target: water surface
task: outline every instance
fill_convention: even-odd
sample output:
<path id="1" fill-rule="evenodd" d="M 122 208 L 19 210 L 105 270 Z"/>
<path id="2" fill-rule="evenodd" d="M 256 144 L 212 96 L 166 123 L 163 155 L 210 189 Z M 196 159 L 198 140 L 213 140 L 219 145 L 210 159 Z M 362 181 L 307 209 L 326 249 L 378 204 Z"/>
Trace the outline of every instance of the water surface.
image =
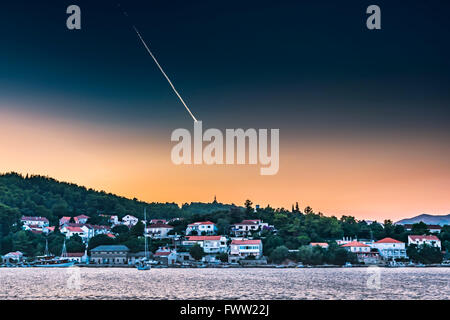
<path id="1" fill-rule="evenodd" d="M 319 268 L 289 269 L 155 269 L 148 271 L 141 271 L 130 268 L 59 268 L 55 269 L 43 268 L 1 268 L 0 273 L 0 299 L 253 299 L 388 299 L 392 300 L 403 299 L 450 299 L 450 268 L 380 268 L 380 287 L 367 286 L 367 281 L 371 274 L 367 268 L 341 268 L 323 269 Z"/>

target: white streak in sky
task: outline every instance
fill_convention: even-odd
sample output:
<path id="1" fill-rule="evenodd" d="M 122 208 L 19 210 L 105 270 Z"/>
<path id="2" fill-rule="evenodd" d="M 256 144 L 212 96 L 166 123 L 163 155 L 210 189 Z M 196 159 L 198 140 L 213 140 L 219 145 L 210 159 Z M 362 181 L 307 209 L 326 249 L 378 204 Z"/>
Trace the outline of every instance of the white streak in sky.
<path id="1" fill-rule="evenodd" d="M 196 122 L 198 121 L 197 120 L 192 113 L 178 92 L 175 88 L 171 81 L 164 71 L 151 51 L 147 45 L 139 32 L 135 26 L 133 24 L 133 28 L 137 34 L 147 51 L 153 59 L 156 64 L 162 73 L 169 83 L 173 90 L 176 94 L 186 109 L 194 120 Z"/>

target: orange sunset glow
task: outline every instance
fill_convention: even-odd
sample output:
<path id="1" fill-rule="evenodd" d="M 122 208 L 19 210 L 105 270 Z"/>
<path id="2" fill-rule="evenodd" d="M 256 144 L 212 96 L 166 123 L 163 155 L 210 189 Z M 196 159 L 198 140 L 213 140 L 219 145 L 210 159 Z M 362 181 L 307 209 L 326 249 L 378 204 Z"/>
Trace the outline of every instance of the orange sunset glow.
<path id="1" fill-rule="evenodd" d="M 0 136 L 2 148 L 0 166 L 4 172 L 14 171 L 22 173 L 47 175 L 59 180 L 76 183 L 84 186 L 150 202 L 175 202 L 180 204 L 194 201 L 211 202 L 215 194 L 220 202 L 242 205 L 246 199 L 251 199 L 255 205 L 289 208 L 297 201 L 302 207 L 309 205 L 316 211 L 320 211 L 327 215 L 353 215 L 360 219 L 380 220 L 389 219 L 396 220 L 421 213 L 446 214 L 450 187 L 449 150 L 425 140 L 410 141 L 407 137 L 388 141 L 354 139 L 350 141 L 337 137 L 325 139 L 280 140 L 280 170 L 276 176 L 259 176 L 259 166 L 241 165 L 222 166 L 216 165 L 174 165 L 170 159 L 170 151 L 173 145 L 168 136 L 150 134 L 144 130 L 126 130 L 112 126 L 99 126 L 79 121 L 19 112 L 2 107 L 0 122 Z"/>

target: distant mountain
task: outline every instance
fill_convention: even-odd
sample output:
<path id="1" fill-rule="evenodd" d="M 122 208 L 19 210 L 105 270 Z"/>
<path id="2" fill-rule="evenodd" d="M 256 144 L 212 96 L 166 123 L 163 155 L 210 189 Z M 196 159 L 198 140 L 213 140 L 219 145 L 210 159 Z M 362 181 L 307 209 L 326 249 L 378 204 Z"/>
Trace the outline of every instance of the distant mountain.
<path id="1" fill-rule="evenodd" d="M 403 219 L 397 222 L 397 224 L 413 224 L 421 222 L 428 224 L 441 225 L 441 226 L 446 225 L 450 225 L 450 214 L 446 215 L 438 215 L 422 214 L 415 217 L 406 219 Z"/>

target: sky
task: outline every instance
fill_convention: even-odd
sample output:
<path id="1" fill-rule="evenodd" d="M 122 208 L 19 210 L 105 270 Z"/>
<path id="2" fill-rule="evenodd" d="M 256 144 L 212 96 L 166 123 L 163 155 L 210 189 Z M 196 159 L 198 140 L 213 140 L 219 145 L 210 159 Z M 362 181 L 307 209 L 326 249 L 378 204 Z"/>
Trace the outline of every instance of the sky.
<path id="1" fill-rule="evenodd" d="M 289 208 L 297 201 L 301 207 L 310 206 L 326 215 L 352 215 L 360 219 L 395 220 L 424 213 L 450 214 L 450 143 L 450 55 L 448 1 L 334 1 L 127 1 L 120 6 L 130 15 L 127 20 L 114 1 L 17 1 L 4 2 L 0 12 L 0 171 L 47 175 L 62 180 L 150 202 L 211 202 L 216 194 L 219 202 L 242 204 L 248 198 L 258 205 Z M 280 170 L 275 176 L 260 176 L 259 165 L 174 165 L 170 160 L 172 131 L 177 128 L 194 129 L 192 120 L 134 33 L 133 22 L 198 120 L 202 120 L 204 128 L 249 128 L 280 129 Z M 381 30 L 367 30 L 365 9 L 373 3 L 381 7 Z M 81 30 L 68 30 L 66 9 L 71 3 L 81 7 Z"/>

